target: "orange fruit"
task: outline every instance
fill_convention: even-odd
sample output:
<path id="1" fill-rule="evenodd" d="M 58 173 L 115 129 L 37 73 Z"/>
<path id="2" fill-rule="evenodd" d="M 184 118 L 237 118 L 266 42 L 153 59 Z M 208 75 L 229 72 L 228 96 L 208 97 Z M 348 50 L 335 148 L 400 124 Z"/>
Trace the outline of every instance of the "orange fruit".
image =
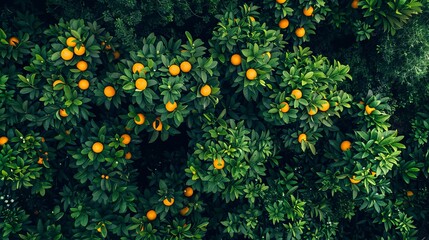
<path id="1" fill-rule="evenodd" d="M 110 44 L 109 44 L 105 46 L 106 51 L 107 50 L 111 50 L 112 48 Z"/>
<path id="2" fill-rule="evenodd" d="M 179 211 L 180 215 L 185 216 L 186 216 L 186 215 L 189 211 L 190 210 L 189 207 L 185 207 L 183 208 Z"/>
<path id="3" fill-rule="evenodd" d="M 82 56 L 84 53 L 85 55 L 86 49 L 84 46 L 84 45 L 79 46 L 81 47 L 75 46 L 74 49 L 74 53 L 78 56 Z"/>
<path id="4" fill-rule="evenodd" d="M 9 45 L 15 47 L 16 47 L 17 43 L 18 45 L 20 41 L 19 40 L 17 37 L 13 36 L 14 37 L 9 38 Z"/>
<path id="5" fill-rule="evenodd" d="M 165 104 L 165 107 L 168 112 L 172 112 L 177 108 L 177 104 L 176 102 L 170 103 L 172 102 L 167 102 L 167 104 Z"/>
<path id="6" fill-rule="evenodd" d="M 281 112 L 286 113 L 290 110 L 290 107 L 288 103 L 287 102 L 283 102 L 280 104 L 285 104 L 285 106 L 280 109 Z"/>
<path id="7" fill-rule="evenodd" d="M 0 137 L 0 146 L 2 146 L 7 143 L 9 139 L 5 136 L 1 136 L 3 137 Z"/>
<path id="8" fill-rule="evenodd" d="M 136 89 L 141 90 L 145 90 L 147 86 L 148 83 L 147 82 L 144 78 L 138 78 L 135 83 L 135 85 Z"/>
<path id="9" fill-rule="evenodd" d="M 351 4 L 351 6 L 353 9 L 357 9 L 358 7 L 359 1 L 357 0 L 353 0 Z"/>
<path id="10" fill-rule="evenodd" d="M 180 70 L 185 73 L 187 73 L 191 71 L 192 67 L 191 63 L 187 61 L 183 61 L 180 65 Z"/>
<path id="11" fill-rule="evenodd" d="M 350 182 L 353 184 L 357 184 L 361 182 L 361 180 L 356 179 L 356 176 L 351 177 L 353 178 L 349 178 Z"/>
<path id="12" fill-rule="evenodd" d="M 138 125 L 142 125 L 145 121 L 145 117 L 142 113 L 138 113 L 136 117 L 134 117 L 134 122 Z"/>
<path id="13" fill-rule="evenodd" d="M 296 100 L 297 98 L 297 100 L 302 98 L 302 91 L 298 89 L 294 89 L 291 94 Z"/>
<path id="14" fill-rule="evenodd" d="M 304 8 L 303 10 L 303 14 L 308 17 L 312 16 L 314 10 L 312 6 L 308 7 L 310 8 Z"/>
<path id="15" fill-rule="evenodd" d="M 132 158 L 132 156 L 131 152 L 127 152 L 125 155 L 125 159 L 128 160 Z"/>
<path id="16" fill-rule="evenodd" d="M 40 166 L 41 165 L 43 164 L 43 158 L 41 157 L 40 156 L 37 162 Z"/>
<path id="17" fill-rule="evenodd" d="M 43 137 L 41 137 L 41 142 L 44 143 L 45 142 L 45 138 Z"/>
<path id="18" fill-rule="evenodd" d="M 172 76 L 176 76 L 180 74 L 180 67 L 176 65 L 175 66 L 174 64 L 169 67 L 169 72 Z"/>
<path id="19" fill-rule="evenodd" d="M 223 159 L 217 160 L 219 159 L 215 159 L 213 162 L 213 166 L 216 167 L 214 168 L 220 170 L 224 168 L 225 164 L 225 161 Z"/>
<path id="20" fill-rule="evenodd" d="M 90 84 L 88 80 L 84 79 L 81 79 L 78 83 L 78 87 L 82 90 L 86 90 L 88 89 Z"/>
<path id="21" fill-rule="evenodd" d="M 116 51 L 113 52 L 114 59 L 116 60 L 120 58 L 120 52 L 116 50 Z"/>
<path id="22" fill-rule="evenodd" d="M 312 107 L 311 107 L 309 111 L 308 110 L 308 114 L 311 116 L 313 116 L 318 112 L 318 108 Z"/>
<path id="23" fill-rule="evenodd" d="M 101 233 L 102 231 L 101 227 L 99 227 L 96 229 L 98 230 L 96 231 Z"/>
<path id="24" fill-rule="evenodd" d="M 329 110 L 330 106 L 329 102 L 325 100 L 324 100 L 322 104 L 321 103 L 321 108 L 319 108 L 320 111 L 325 112 Z"/>
<path id="25" fill-rule="evenodd" d="M 68 114 L 65 109 L 60 109 L 59 111 L 59 115 L 62 117 L 67 117 L 68 115 Z"/>
<path id="26" fill-rule="evenodd" d="M 100 142 L 95 142 L 92 146 L 92 151 L 95 153 L 101 153 L 103 151 L 104 147 L 104 145 Z"/>
<path id="27" fill-rule="evenodd" d="M 152 126 L 155 131 L 162 131 L 162 127 L 163 127 L 162 123 L 159 117 L 158 117 L 153 121 Z"/>
<path id="28" fill-rule="evenodd" d="M 233 54 L 230 59 L 231 64 L 235 66 L 239 66 L 241 64 L 242 60 L 241 56 L 238 54 Z"/>
<path id="29" fill-rule="evenodd" d="M 68 39 L 67 37 L 66 44 L 68 47 L 75 47 L 77 43 L 75 42 L 76 40 L 77 39 L 73 37 L 69 37 Z"/>
<path id="30" fill-rule="evenodd" d="M 55 80 L 53 83 L 53 87 L 54 87 L 59 84 L 63 84 L 65 83 L 61 80 Z M 59 88 L 62 89 L 63 89 L 63 87 Z"/>
<path id="31" fill-rule="evenodd" d="M 279 4 L 283 4 L 287 1 L 285 0 L 277 0 L 275 1 Z"/>
<path id="32" fill-rule="evenodd" d="M 165 206 L 169 206 L 168 207 L 173 205 L 174 203 L 174 198 L 171 198 L 170 200 L 167 198 L 166 197 L 163 201 L 163 203 Z"/>
<path id="33" fill-rule="evenodd" d="M 88 63 L 86 61 L 82 60 L 80 61 L 76 64 L 76 66 L 79 70 L 83 72 L 87 70 L 88 66 Z"/>
<path id="34" fill-rule="evenodd" d="M 200 90 L 200 94 L 205 97 L 209 96 L 211 94 L 212 90 L 210 86 L 206 84 L 206 85 L 203 86 Z"/>
<path id="35" fill-rule="evenodd" d="M 303 27 L 299 27 L 301 28 L 297 28 L 295 31 L 295 35 L 299 38 L 302 38 L 305 34 L 305 29 Z"/>
<path id="36" fill-rule="evenodd" d="M 374 176 L 376 175 L 376 172 L 372 171 L 371 170 L 371 175 Z"/>
<path id="37" fill-rule="evenodd" d="M 105 175 L 103 173 L 101 176 L 102 179 L 105 179 Z"/>
<path id="38" fill-rule="evenodd" d="M 372 108 L 368 105 L 366 105 L 365 107 L 365 111 L 369 116 L 375 109 L 376 108 Z"/>
<path id="39" fill-rule="evenodd" d="M 247 70 L 246 73 L 246 77 L 248 80 L 252 80 L 256 79 L 257 75 L 257 73 L 255 69 L 251 68 Z"/>
<path id="40" fill-rule="evenodd" d="M 112 86 L 106 86 L 104 89 L 104 95 L 109 98 L 113 97 L 114 95 L 115 97 L 116 91 Z"/>
<path id="41" fill-rule="evenodd" d="M 307 137 L 305 133 L 301 133 L 298 137 L 298 142 L 301 143 L 303 141 L 307 141 Z"/>
<path id="42" fill-rule="evenodd" d="M 189 197 L 191 197 L 192 196 L 194 192 L 192 188 L 193 187 L 186 187 L 183 192 L 184 192 L 184 196 Z"/>
<path id="43" fill-rule="evenodd" d="M 406 192 L 406 194 L 409 198 L 410 197 L 414 195 L 413 191 L 410 190 Z"/>
<path id="44" fill-rule="evenodd" d="M 105 179 L 108 180 L 109 178 L 108 174 L 107 176 L 106 174 Z"/>
<path id="45" fill-rule="evenodd" d="M 282 29 L 284 29 L 288 27 L 289 25 L 289 20 L 287 19 L 281 19 L 278 24 L 278 26 Z"/>
<path id="46" fill-rule="evenodd" d="M 131 141 L 131 136 L 128 134 L 122 134 L 121 137 L 123 139 L 122 142 L 123 144 L 128 145 Z"/>
<path id="47" fill-rule="evenodd" d="M 157 215 L 156 211 L 154 210 L 150 210 L 146 213 L 146 217 L 147 217 L 149 221 L 152 221 L 156 219 Z"/>
<path id="48" fill-rule="evenodd" d="M 139 73 L 144 69 L 144 65 L 141 63 L 135 63 L 132 67 L 132 72 L 135 73 Z"/>
<path id="49" fill-rule="evenodd" d="M 346 140 L 342 142 L 340 146 L 340 148 L 342 151 L 346 151 L 351 149 L 351 142 L 347 140 Z"/>
<path id="50" fill-rule="evenodd" d="M 255 20 L 256 19 L 252 16 L 249 16 L 249 18 L 253 23 Z"/>
<path id="51" fill-rule="evenodd" d="M 68 48 L 64 48 L 61 52 L 61 58 L 66 61 L 70 60 L 72 59 L 74 55 L 72 51 L 71 52 Z"/>

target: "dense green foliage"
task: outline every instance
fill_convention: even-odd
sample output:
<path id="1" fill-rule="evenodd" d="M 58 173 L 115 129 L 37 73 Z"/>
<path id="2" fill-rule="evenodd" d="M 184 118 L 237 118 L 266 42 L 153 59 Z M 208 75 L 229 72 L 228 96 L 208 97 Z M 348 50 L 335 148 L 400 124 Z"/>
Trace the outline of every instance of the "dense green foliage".
<path id="1" fill-rule="evenodd" d="M 0 234 L 2 239 L 345 239 L 421 239 L 429 234 L 425 226 L 428 219 L 429 137 L 429 116 L 425 104 L 428 97 L 428 56 L 427 1 L 407 0 L 382 0 L 338 1 L 308 0 L 279 2 L 266 0 L 242 5 L 236 1 L 122 1 L 72 2 L 60 0 L 44 2 L 36 6 L 28 2 L 6 3 L 1 11 L 0 41 Z M 278 23 L 288 18 L 287 26 Z M 34 15 L 28 12 L 33 5 Z"/>

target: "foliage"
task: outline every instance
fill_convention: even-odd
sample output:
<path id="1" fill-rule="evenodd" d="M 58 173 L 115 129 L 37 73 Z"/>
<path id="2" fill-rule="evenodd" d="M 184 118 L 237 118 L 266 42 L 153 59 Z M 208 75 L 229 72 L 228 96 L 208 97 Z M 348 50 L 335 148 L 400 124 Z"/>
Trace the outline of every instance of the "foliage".
<path id="1" fill-rule="evenodd" d="M 3 22 L 0 32 L 0 232 L 3 239 L 256 239 L 326 239 L 355 237 L 361 239 L 416 239 L 425 234 L 426 211 L 419 211 L 427 204 L 428 194 L 425 181 L 429 175 L 427 158 L 428 116 L 421 112 L 413 118 L 410 137 L 405 140 L 388 122 L 394 110 L 386 96 L 372 92 L 349 93 L 346 87 L 355 76 L 350 67 L 298 45 L 310 39 L 308 34 L 300 38 L 294 29 L 303 25 L 309 34 L 316 34 L 315 25 L 323 20 L 331 24 L 334 17 L 333 6 L 339 6 L 335 0 L 325 5 L 324 1 L 288 1 L 282 5 L 273 1 L 259 7 L 249 3 L 235 9 L 233 3 L 220 15 L 206 42 L 186 31 L 181 40 L 148 34 L 135 39 L 139 28 L 128 28 L 143 21 L 141 2 L 129 1 L 100 2 L 93 5 L 106 4 L 105 8 L 85 11 L 75 19 L 63 19 L 40 30 L 40 21 L 23 24 L 36 17 L 22 14 Z M 351 18 L 379 31 L 395 32 L 413 14 L 420 12 L 418 1 L 360 1 L 362 15 Z M 171 1 L 157 7 L 170 14 L 153 26 L 162 25 L 177 14 Z M 101 10 L 107 23 L 116 22 L 115 37 L 94 20 L 99 14 Z M 281 29 L 272 23 L 273 18 L 291 16 L 289 28 Z M 315 7 L 314 15 L 302 17 L 302 7 Z M 194 6 L 217 6 L 220 2 L 198 2 Z M 418 44 L 425 48 L 424 41 L 417 40 Z M 51 7 L 61 2 L 49 2 Z M 183 14 L 183 22 L 190 16 Z M 70 14 L 77 10 L 70 7 Z"/>

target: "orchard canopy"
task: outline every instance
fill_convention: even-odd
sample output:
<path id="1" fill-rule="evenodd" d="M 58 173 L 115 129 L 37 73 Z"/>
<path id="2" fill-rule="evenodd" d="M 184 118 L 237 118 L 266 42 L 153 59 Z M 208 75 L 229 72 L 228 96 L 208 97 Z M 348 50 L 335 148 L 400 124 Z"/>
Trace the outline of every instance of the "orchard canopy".
<path id="1" fill-rule="evenodd" d="M 330 239 L 426 239 L 429 235 L 429 144 L 429 55 L 428 2 L 424 0 L 305 0 L 211 1 L 189 0 L 141 1 L 129 0 L 67 1 L 36 1 L 3 1 L 0 13 L 0 238 L 33 240 L 54 239 Z"/>

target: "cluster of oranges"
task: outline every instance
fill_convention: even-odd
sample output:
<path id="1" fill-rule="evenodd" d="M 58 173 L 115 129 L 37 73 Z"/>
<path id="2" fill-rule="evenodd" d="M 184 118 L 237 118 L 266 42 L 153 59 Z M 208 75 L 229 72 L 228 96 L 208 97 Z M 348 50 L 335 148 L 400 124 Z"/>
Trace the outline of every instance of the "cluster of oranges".
<path id="1" fill-rule="evenodd" d="M 86 53 L 86 49 L 84 45 L 82 44 L 78 45 L 78 40 L 74 37 L 68 37 L 66 41 L 66 46 L 61 52 L 61 58 L 65 61 L 69 61 L 73 59 L 75 54 L 77 56 L 82 56 Z M 88 68 L 88 64 L 85 60 L 81 60 L 77 62 L 76 67 L 78 69 L 82 72 L 86 71 Z M 73 51 L 71 50 L 69 49 L 73 49 Z"/>

